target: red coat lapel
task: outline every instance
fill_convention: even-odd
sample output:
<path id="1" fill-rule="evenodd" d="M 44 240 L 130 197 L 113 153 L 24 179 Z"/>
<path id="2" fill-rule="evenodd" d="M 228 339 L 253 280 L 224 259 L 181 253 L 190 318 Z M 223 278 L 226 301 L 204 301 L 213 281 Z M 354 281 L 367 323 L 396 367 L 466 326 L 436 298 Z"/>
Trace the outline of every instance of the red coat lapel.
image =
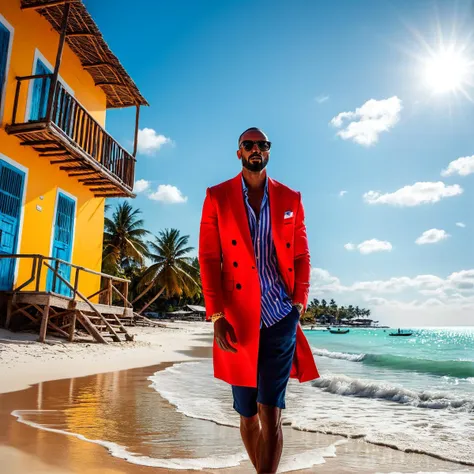
<path id="1" fill-rule="evenodd" d="M 278 192 L 278 184 L 272 179 L 268 177 L 268 186 L 270 209 L 271 219 L 272 233 L 274 244 L 278 251 L 281 238 L 282 238 L 282 229 L 284 217 L 284 202 L 282 202 L 282 198 L 281 193 Z"/>
<path id="2" fill-rule="evenodd" d="M 242 185 L 242 173 L 239 173 L 236 177 L 231 180 L 231 186 L 228 190 L 228 202 L 234 216 L 237 228 L 239 229 L 242 235 L 244 245 L 248 252 L 255 258 L 254 250 L 252 241 L 244 199 Z"/>

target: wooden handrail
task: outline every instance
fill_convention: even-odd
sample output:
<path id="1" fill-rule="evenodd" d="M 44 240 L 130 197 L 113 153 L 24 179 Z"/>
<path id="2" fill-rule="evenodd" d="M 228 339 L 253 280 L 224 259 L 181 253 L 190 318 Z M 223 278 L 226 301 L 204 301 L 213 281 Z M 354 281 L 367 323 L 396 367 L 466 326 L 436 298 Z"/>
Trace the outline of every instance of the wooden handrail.
<path id="1" fill-rule="evenodd" d="M 43 260 L 58 261 L 71 267 L 77 269 L 99 276 L 106 278 L 110 278 L 116 281 L 125 282 L 130 283 L 130 280 L 96 271 L 71 263 L 55 257 L 49 257 L 39 254 L 0 254 L 0 259 L 13 258 L 42 258 Z"/>
<path id="2" fill-rule="evenodd" d="M 82 293 L 77 290 L 77 294 L 91 309 L 102 321 L 108 329 L 113 335 L 116 342 L 120 342 L 120 339 L 113 328 L 106 319 L 97 309 Z M 49 268 L 51 271 L 55 272 L 56 276 L 67 286 L 68 286 L 70 290 L 74 290 L 73 286 L 58 273 L 56 275 L 55 269 L 46 263 L 45 262 L 45 266 Z"/>
<path id="3" fill-rule="evenodd" d="M 101 164 L 108 171 L 123 185 L 131 191 L 134 185 L 134 171 L 136 158 L 118 143 L 87 111 L 76 98 L 71 95 L 60 81 L 55 82 L 52 74 L 35 74 L 37 75 L 16 76 L 17 81 L 12 116 L 12 125 L 17 125 L 17 114 L 22 81 L 39 80 L 45 81 L 48 77 L 51 81 L 51 85 L 48 89 L 47 105 L 44 117 L 38 117 L 35 122 L 49 124 L 54 123 L 71 141 L 74 145 L 96 162 Z"/>
<path id="4" fill-rule="evenodd" d="M 59 270 L 61 265 L 66 265 L 75 270 L 74 278 L 71 274 L 71 281 L 65 285 L 72 291 L 70 297 L 74 302 L 78 296 L 82 299 L 86 298 L 87 300 L 107 292 L 107 304 L 112 306 L 112 296 L 115 291 L 118 294 L 123 302 L 124 309 L 133 307 L 132 303 L 128 300 L 128 289 L 130 281 L 126 279 L 91 270 L 54 257 L 49 257 L 39 254 L 0 254 L 0 260 L 7 259 L 33 259 L 30 277 L 24 282 L 12 290 L 16 293 L 20 292 L 30 284 L 34 284 L 36 293 L 40 291 L 40 282 L 42 270 L 45 266 L 52 271 L 52 287 L 53 293 L 56 293 L 56 283 L 57 279 L 63 282 L 66 280 L 60 275 Z M 79 279 L 81 272 L 95 275 L 107 280 L 109 282 L 105 288 L 101 288 L 90 296 L 86 297 L 79 291 Z M 123 284 L 126 292 L 124 295 L 116 288 L 112 282 Z"/>
<path id="5" fill-rule="evenodd" d="M 16 80 L 18 81 L 22 81 L 27 80 L 44 78 L 53 76 L 53 74 L 49 73 L 47 74 L 37 74 L 25 76 L 16 76 Z"/>

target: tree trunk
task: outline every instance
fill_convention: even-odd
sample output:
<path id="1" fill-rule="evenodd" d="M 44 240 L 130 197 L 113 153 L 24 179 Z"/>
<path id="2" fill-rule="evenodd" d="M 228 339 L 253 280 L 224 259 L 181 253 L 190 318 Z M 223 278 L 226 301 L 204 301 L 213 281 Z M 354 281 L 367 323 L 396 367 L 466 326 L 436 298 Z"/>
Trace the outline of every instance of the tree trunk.
<path id="1" fill-rule="evenodd" d="M 155 283 L 155 279 L 153 279 L 151 283 L 146 287 L 144 291 L 131 302 L 132 304 L 139 300 L 142 296 L 143 296 L 153 287 Z"/>
<path id="2" fill-rule="evenodd" d="M 146 309 L 162 294 L 165 289 L 165 287 L 163 287 L 152 299 L 137 313 L 141 315 L 142 312 Z"/>

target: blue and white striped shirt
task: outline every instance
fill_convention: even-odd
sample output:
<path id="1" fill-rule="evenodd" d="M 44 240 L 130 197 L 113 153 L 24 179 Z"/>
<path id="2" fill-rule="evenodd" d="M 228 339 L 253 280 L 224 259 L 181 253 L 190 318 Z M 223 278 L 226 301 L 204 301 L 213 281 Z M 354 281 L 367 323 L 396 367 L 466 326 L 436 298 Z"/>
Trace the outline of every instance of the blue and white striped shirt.
<path id="1" fill-rule="evenodd" d="M 257 217 L 249 202 L 248 195 L 248 189 L 242 176 L 242 184 L 248 219 L 258 269 L 261 291 L 261 327 L 263 323 L 267 327 L 271 326 L 291 312 L 292 308 L 292 304 L 291 300 L 287 294 L 279 272 L 276 253 L 272 236 L 270 208 L 268 197 L 268 178 L 265 182 L 264 194 L 261 205 L 259 217 Z"/>

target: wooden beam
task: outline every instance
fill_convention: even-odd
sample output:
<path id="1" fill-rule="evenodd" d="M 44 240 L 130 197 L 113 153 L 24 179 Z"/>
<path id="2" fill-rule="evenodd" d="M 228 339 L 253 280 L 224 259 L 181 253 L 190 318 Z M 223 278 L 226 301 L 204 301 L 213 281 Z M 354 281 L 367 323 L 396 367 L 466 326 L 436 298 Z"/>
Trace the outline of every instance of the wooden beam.
<path id="1" fill-rule="evenodd" d="M 65 156 L 69 156 L 70 154 L 70 153 L 66 151 L 61 151 L 63 152 L 51 153 L 39 153 L 39 156 L 44 157 L 48 157 Z"/>
<path id="2" fill-rule="evenodd" d="M 73 342 L 74 338 L 74 334 L 76 323 L 76 317 L 77 319 L 76 311 L 73 311 L 72 313 L 71 320 L 69 328 L 69 342 Z"/>
<path id="3" fill-rule="evenodd" d="M 22 6 L 21 7 L 22 10 L 35 10 L 54 7 L 56 6 L 63 5 L 67 3 L 71 3 L 78 2 L 81 0 L 56 0 L 50 2 L 46 4 L 42 3 L 35 3 L 30 5 Z"/>
<path id="4" fill-rule="evenodd" d="M 82 160 L 75 158 L 77 159 L 69 158 L 71 159 L 55 160 L 51 160 L 50 163 L 53 164 L 64 163 L 77 162 Z"/>
<path id="5" fill-rule="evenodd" d="M 52 106 L 54 98 L 57 83 L 58 83 L 59 72 L 65 40 L 66 38 L 66 33 L 71 4 L 69 0 L 64 3 L 64 11 L 62 20 L 60 37 L 53 76 L 51 82 L 48 100 L 47 111 L 47 120 L 50 121 L 53 107 Z"/>
<path id="6" fill-rule="evenodd" d="M 23 146 L 27 146 L 46 145 L 54 144 L 57 142 L 54 140 L 29 140 L 31 141 L 26 141 L 20 142 L 20 145 Z"/>
<path id="7" fill-rule="evenodd" d="M 61 165 L 60 170 L 67 171 L 74 171 L 87 170 L 87 167 L 80 166 L 76 167 L 66 167 L 62 166 Z"/>
<path id="8" fill-rule="evenodd" d="M 104 178 L 82 178 L 84 179 L 79 179 L 79 182 L 81 182 L 87 185 L 87 184 L 92 185 L 97 184 L 108 183 L 108 180 Z"/>
<path id="9" fill-rule="evenodd" d="M 118 82 L 112 82 L 100 81 L 95 83 L 96 86 L 121 86 L 126 87 L 126 85 L 122 83 Z"/>
<path id="10" fill-rule="evenodd" d="M 93 170 L 90 170 L 90 171 L 75 173 L 68 173 L 70 177 L 71 176 L 76 177 L 81 176 L 85 176 L 93 174 L 97 174 L 97 171 Z"/>
<path id="11" fill-rule="evenodd" d="M 67 38 L 74 37 L 86 37 L 95 36 L 99 36 L 99 34 L 83 31 L 85 32 L 74 32 L 68 33 L 66 34 Z"/>
<path id="12" fill-rule="evenodd" d="M 101 191 L 105 192 L 110 191 L 116 191 L 116 187 L 108 186 L 102 186 L 104 187 L 91 188 L 90 190 L 93 192 L 98 191 L 96 192 L 101 192 Z"/>
<path id="13" fill-rule="evenodd" d="M 94 197 L 109 198 L 116 198 L 114 197 L 121 198 L 127 198 L 132 196 L 123 192 L 121 193 L 96 193 L 95 192 Z"/>
<path id="14" fill-rule="evenodd" d="M 11 321 L 13 308 L 12 309 L 13 303 L 11 295 L 8 299 L 7 308 L 7 312 L 5 325 L 5 329 L 9 329 L 9 326 Z"/>
<path id="15" fill-rule="evenodd" d="M 49 303 L 43 308 L 39 338 L 39 342 L 44 342 L 46 337 L 47 329 L 48 325 L 49 313 L 50 308 Z"/>
<path id="16" fill-rule="evenodd" d="M 46 153 L 49 152 L 55 152 L 62 151 L 62 149 L 58 147 L 36 148 L 38 147 L 33 146 L 34 150 L 38 152 L 42 152 Z"/>
<path id="17" fill-rule="evenodd" d="M 111 63 L 107 62 L 96 62 L 98 63 L 93 63 L 84 65 L 82 66 L 84 69 L 88 69 L 97 67 L 106 66 L 114 67 L 115 66 Z"/>
<path id="18" fill-rule="evenodd" d="M 138 103 L 136 106 L 136 112 L 135 127 L 134 142 L 133 157 L 135 157 L 137 152 L 138 140 L 139 122 L 140 110 L 140 106 Z"/>

